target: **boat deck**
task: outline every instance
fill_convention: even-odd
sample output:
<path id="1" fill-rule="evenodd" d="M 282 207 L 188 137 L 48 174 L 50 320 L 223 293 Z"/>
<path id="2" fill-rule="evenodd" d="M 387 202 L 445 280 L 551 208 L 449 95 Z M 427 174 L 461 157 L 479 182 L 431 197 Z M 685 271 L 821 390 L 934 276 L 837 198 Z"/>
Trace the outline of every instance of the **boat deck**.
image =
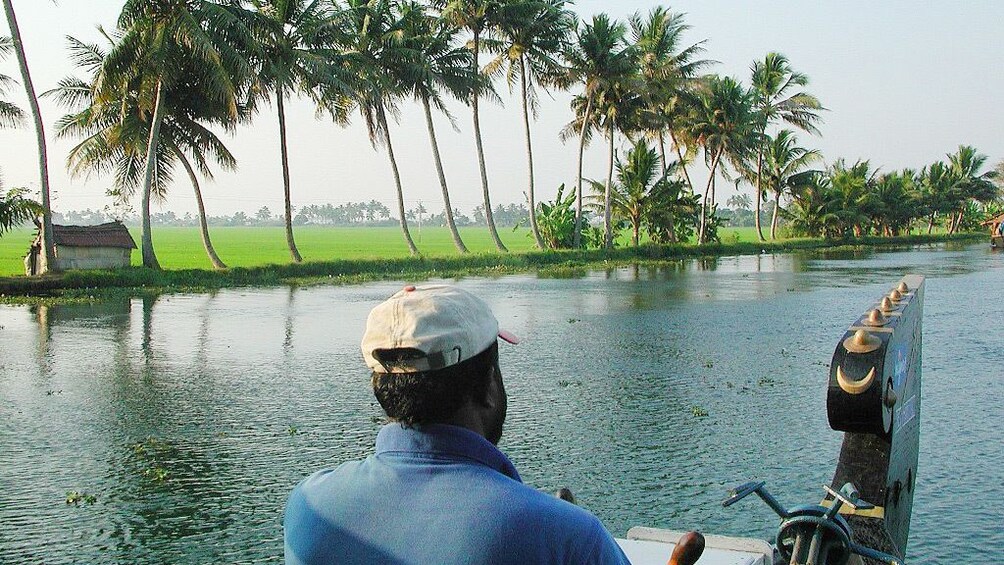
<path id="1" fill-rule="evenodd" d="M 713 535 L 705 535 L 705 550 L 699 561 L 699 565 L 770 565 L 773 561 L 773 549 L 766 541 L 748 538 L 741 538 Z M 633 565 L 666 565 L 678 541 L 684 532 L 642 527 L 635 527 L 628 530 L 627 539 L 616 539 Z"/>

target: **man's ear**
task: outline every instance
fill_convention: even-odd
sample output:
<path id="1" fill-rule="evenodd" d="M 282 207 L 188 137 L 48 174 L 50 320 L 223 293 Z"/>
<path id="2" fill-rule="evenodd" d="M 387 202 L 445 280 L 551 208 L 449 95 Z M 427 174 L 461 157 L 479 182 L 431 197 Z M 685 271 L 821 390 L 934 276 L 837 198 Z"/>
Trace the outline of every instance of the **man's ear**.
<path id="1" fill-rule="evenodd" d="M 488 376 L 489 382 L 484 391 L 483 398 L 474 400 L 478 405 L 487 408 L 494 408 L 497 402 L 500 394 L 497 368 L 494 366 L 490 368 Z"/>

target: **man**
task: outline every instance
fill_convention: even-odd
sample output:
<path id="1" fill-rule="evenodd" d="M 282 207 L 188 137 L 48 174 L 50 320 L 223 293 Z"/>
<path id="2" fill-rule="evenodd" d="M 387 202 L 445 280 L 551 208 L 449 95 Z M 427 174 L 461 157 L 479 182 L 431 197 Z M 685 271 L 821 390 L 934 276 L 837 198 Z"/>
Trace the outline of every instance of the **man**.
<path id="1" fill-rule="evenodd" d="M 450 286 L 408 286 L 371 311 L 362 342 L 362 354 L 371 371 L 374 393 L 391 421 L 377 435 L 375 455 L 314 474 L 296 486 L 287 504 L 284 523 L 286 563 L 403 563 L 428 565 L 468 563 L 515 564 L 554 563 L 585 564 L 629 563 L 620 548 L 596 517 L 577 506 L 524 485 L 512 463 L 497 448 L 506 414 L 507 400 L 498 361 L 498 338 L 516 344 L 515 336 L 501 331 L 488 305 L 466 291 Z"/>

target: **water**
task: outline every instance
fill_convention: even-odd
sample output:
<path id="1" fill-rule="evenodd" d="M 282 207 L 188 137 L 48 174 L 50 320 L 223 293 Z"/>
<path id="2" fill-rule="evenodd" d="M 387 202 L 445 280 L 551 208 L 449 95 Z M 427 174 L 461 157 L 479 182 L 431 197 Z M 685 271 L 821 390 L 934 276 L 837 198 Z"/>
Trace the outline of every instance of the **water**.
<path id="1" fill-rule="evenodd" d="M 997 500 L 1004 477 L 1004 452 L 1001 448 L 1002 341 L 1004 256 L 975 245 L 926 247 L 886 252 L 745 257 L 681 262 L 662 268 L 625 268 L 563 280 L 525 276 L 458 281 L 491 303 L 502 324 L 525 340 L 500 352 L 511 408 L 502 444 L 527 482 L 549 491 L 565 485 L 618 536 L 634 524 L 770 538 L 777 521 L 766 507 L 750 500 L 725 510 L 719 504 L 728 488 L 748 479 L 763 479 L 784 504 L 817 502 L 836 465 L 841 436 L 825 423 L 825 384 L 832 349 L 850 322 L 905 272 L 927 274 L 921 452 L 910 547 L 911 562 L 1004 562 L 1004 518 Z M 382 420 L 357 348 L 367 310 L 401 286 L 389 283 L 360 286 L 225 291 L 52 308 L 0 307 L 0 563 L 260 563 L 281 561 L 281 517 L 286 495 L 310 471 L 366 455 Z M 64 502 L 73 491 L 86 498 L 75 505 Z"/>

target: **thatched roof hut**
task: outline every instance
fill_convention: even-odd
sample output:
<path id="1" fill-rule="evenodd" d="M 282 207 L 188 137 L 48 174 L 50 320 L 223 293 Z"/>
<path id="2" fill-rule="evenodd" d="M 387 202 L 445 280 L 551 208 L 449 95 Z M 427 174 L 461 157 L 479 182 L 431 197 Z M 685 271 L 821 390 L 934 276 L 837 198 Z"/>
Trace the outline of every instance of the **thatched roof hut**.
<path id="1" fill-rule="evenodd" d="M 120 221 L 91 226 L 75 226 L 53 225 L 53 231 L 56 261 L 55 270 L 81 269 L 102 269 L 129 266 L 131 259 L 131 251 L 138 247 L 127 229 Z M 38 256 L 41 251 L 40 237 L 36 237 L 25 259 L 26 275 L 37 275 Z"/>

